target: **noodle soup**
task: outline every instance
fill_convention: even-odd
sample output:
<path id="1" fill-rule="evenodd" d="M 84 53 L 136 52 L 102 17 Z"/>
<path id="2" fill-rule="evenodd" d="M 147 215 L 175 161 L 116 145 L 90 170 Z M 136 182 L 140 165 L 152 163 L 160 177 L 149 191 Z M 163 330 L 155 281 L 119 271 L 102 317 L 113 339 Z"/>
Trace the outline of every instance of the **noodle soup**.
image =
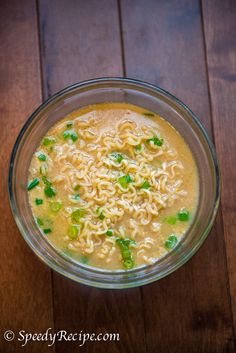
<path id="1" fill-rule="evenodd" d="M 199 184 L 197 168 L 192 153 L 182 137 L 168 122 L 159 116 L 140 107 L 121 103 L 105 103 L 87 107 L 72 113 L 58 122 L 50 129 L 33 156 L 29 170 L 28 195 L 33 215 L 42 233 L 54 247 L 77 260 L 90 266 L 111 270 L 120 269 L 127 270 L 139 266 L 153 263 L 175 248 L 190 226 L 195 214 L 198 202 Z"/>

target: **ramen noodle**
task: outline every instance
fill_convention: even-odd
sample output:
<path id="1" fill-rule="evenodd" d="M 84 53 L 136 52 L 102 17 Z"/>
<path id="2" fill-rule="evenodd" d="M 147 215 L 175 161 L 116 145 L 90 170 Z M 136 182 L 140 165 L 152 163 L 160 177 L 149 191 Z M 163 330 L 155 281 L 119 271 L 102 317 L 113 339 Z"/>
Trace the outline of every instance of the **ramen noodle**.
<path id="1" fill-rule="evenodd" d="M 175 249 L 188 230 L 196 212 L 198 197 L 198 176 L 196 164 L 188 145 L 174 127 L 161 117 L 140 107 L 121 103 L 107 103 L 90 106 L 74 112 L 57 122 L 48 132 L 33 155 L 29 170 L 28 191 L 30 205 L 36 222 L 43 236 L 59 251 L 86 265 L 112 270 L 119 269 L 128 270 L 138 266 L 151 264 Z"/>

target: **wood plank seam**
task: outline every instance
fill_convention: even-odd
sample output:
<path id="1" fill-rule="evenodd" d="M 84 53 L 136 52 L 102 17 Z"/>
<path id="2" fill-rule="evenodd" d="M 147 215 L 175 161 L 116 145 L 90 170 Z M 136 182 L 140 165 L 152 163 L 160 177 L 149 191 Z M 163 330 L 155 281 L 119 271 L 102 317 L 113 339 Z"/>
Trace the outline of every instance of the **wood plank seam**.
<path id="1" fill-rule="evenodd" d="M 216 144 L 215 129 L 213 115 L 212 98 L 210 81 L 209 72 L 209 60 L 207 50 L 207 41 L 205 28 L 204 17 L 204 13 L 203 0 L 201 0 L 200 3 L 201 16 L 202 26 L 202 31 L 204 50 L 205 59 L 206 67 L 206 73 L 207 83 L 209 95 L 209 102 L 211 122 L 212 138 L 215 148 L 216 150 Z M 229 266 L 227 256 L 227 247 L 225 235 L 225 224 L 222 203 L 220 200 L 219 210 L 220 214 L 220 218 L 222 223 L 224 234 L 223 236 L 224 240 L 224 245 L 225 245 L 223 250 L 225 255 L 225 263 L 227 271 L 226 275 L 227 279 L 227 290 L 228 298 L 230 306 L 231 321 L 233 329 L 234 347 L 235 353 L 236 351 L 236 335 L 234 321 L 234 317 L 232 301 L 231 292 L 231 286 L 229 274 Z"/>
<path id="2" fill-rule="evenodd" d="M 46 79 L 47 84 L 45 88 L 44 83 L 44 78 L 43 61 L 43 57 L 42 42 L 40 26 L 40 9 L 38 0 L 34 0 L 36 1 L 36 6 L 37 26 L 38 41 L 39 59 L 40 70 L 41 86 L 41 92 L 42 100 L 43 102 L 46 98 L 50 89 L 48 81 Z M 53 272 L 51 268 L 49 268 L 50 273 L 51 289 L 51 296 L 52 308 L 51 308 L 53 323 L 53 331 L 55 331 L 55 327 L 54 306 L 54 297 L 53 276 Z M 56 345 L 53 346 L 53 351 L 56 352 Z"/>

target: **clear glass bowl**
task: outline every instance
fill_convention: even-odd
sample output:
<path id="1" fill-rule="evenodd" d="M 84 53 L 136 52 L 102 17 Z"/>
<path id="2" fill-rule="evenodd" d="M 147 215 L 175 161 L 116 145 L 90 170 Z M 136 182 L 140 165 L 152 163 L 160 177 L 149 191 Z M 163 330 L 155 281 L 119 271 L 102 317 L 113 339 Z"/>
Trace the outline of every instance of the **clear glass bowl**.
<path id="1" fill-rule="evenodd" d="M 68 87 L 57 93 L 41 105 L 30 117 L 22 129 L 16 141 L 11 157 L 9 175 L 9 189 L 10 201 L 13 214 L 20 231 L 26 241 L 39 258 L 56 271 L 74 280 L 88 285 L 105 288 L 125 288 L 143 285 L 160 279 L 176 270 L 192 257 L 202 244 L 211 229 L 217 210 L 219 202 L 219 170 L 214 148 L 205 130 L 195 115 L 186 105 L 164 90 L 156 86 L 136 80 L 120 78 L 100 78 L 79 83 Z M 27 181 L 29 165 L 33 154 L 43 136 L 47 133 L 48 129 L 60 119 L 72 111 L 88 105 L 106 102 L 125 102 L 141 106 L 145 109 L 155 112 L 163 117 L 173 125 L 182 135 L 192 151 L 198 167 L 200 186 L 200 195 L 198 207 L 194 221 L 185 236 L 175 249 L 154 264 L 126 271 L 122 270 L 110 271 L 97 268 L 93 268 L 77 262 L 53 247 L 40 232 L 34 220 L 29 204 L 27 194 Z"/>

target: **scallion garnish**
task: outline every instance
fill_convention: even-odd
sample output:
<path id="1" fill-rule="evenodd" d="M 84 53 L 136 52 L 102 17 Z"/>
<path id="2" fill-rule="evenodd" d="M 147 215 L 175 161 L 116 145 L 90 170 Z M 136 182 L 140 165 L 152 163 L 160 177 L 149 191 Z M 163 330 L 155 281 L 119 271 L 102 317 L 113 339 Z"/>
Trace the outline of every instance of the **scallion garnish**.
<path id="1" fill-rule="evenodd" d="M 48 170 L 48 166 L 47 163 L 42 163 L 42 165 L 40 167 L 40 174 L 45 176 L 46 175 Z"/>
<path id="2" fill-rule="evenodd" d="M 44 231 L 43 232 L 46 234 L 48 234 L 52 232 L 51 228 L 46 228 L 42 230 Z"/>
<path id="3" fill-rule="evenodd" d="M 106 231 L 106 235 L 109 236 L 113 236 L 114 232 L 112 229 L 109 229 Z"/>
<path id="4" fill-rule="evenodd" d="M 43 222 L 41 218 L 37 217 L 36 219 L 37 223 L 39 226 L 43 226 L 44 223 Z"/>
<path id="5" fill-rule="evenodd" d="M 66 126 L 69 130 L 73 125 L 73 122 L 72 121 L 68 121 L 66 124 Z"/>
<path id="6" fill-rule="evenodd" d="M 89 260 L 87 256 L 83 255 L 82 257 L 81 255 L 80 262 L 84 264 L 88 264 L 89 262 Z"/>
<path id="7" fill-rule="evenodd" d="M 166 241 L 165 242 L 165 247 L 167 250 L 171 250 L 172 249 L 177 245 L 178 241 L 177 237 L 174 235 L 170 235 Z"/>
<path id="8" fill-rule="evenodd" d="M 120 248 L 121 254 L 123 260 L 123 264 L 126 269 L 130 269 L 134 267 L 134 261 L 132 256 L 131 251 L 129 248 L 129 245 L 133 243 L 134 244 L 135 242 L 131 240 L 127 239 L 118 238 L 117 237 L 116 242 Z"/>
<path id="9" fill-rule="evenodd" d="M 165 221 L 169 224 L 174 225 L 176 223 L 177 219 L 177 217 L 173 216 L 168 216 L 170 217 L 166 217 Z"/>
<path id="10" fill-rule="evenodd" d="M 81 199 L 79 194 L 75 194 L 77 195 L 72 195 L 71 198 L 72 199 L 77 201 Z"/>
<path id="11" fill-rule="evenodd" d="M 139 144 L 135 146 L 134 147 L 134 148 L 136 152 L 140 152 L 142 150 L 142 146 L 143 145 Z"/>
<path id="12" fill-rule="evenodd" d="M 39 184 L 40 180 L 39 178 L 35 178 L 35 179 L 28 183 L 27 190 L 30 191 L 31 190 Z"/>
<path id="13" fill-rule="evenodd" d="M 178 214 L 178 219 L 181 221 L 188 221 L 189 219 L 190 214 L 189 213 L 187 210 L 183 209 L 179 211 Z"/>
<path id="14" fill-rule="evenodd" d="M 47 157 L 44 153 L 40 152 L 36 154 L 38 155 L 37 156 L 40 161 L 46 161 Z"/>
<path id="15" fill-rule="evenodd" d="M 74 223 L 79 223 L 81 219 L 82 218 L 84 217 L 86 213 L 85 209 L 81 208 L 78 208 L 71 213 L 71 217 L 72 221 L 76 222 Z"/>
<path id="16" fill-rule="evenodd" d="M 68 231 L 68 236 L 72 239 L 76 239 L 78 235 L 80 230 L 80 226 L 78 225 L 70 225 Z"/>
<path id="17" fill-rule="evenodd" d="M 50 186 L 47 186 L 44 188 L 44 192 L 46 196 L 51 198 L 52 197 L 56 195 L 56 191 L 54 187 Z"/>
<path id="18" fill-rule="evenodd" d="M 78 139 L 78 135 L 75 130 L 72 129 L 64 131 L 63 135 L 64 139 L 68 139 L 69 138 L 74 142 Z"/>
<path id="19" fill-rule="evenodd" d="M 43 203 L 43 199 L 39 198 L 36 198 L 35 200 L 35 204 L 38 205 L 42 205 Z"/>
<path id="20" fill-rule="evenodd" d="M 50 210 L 55 213 L 56 213 L 60 210 L 62 206 L 62 202 L 60 201 L 50 201 L 49 207 L 50 205 Z"/>
<path id="21" fill-rule="evenodd" d="M 149 143 L 152 142 L 154 145 L 159 146 L 159 147 L 163 145 L 164 140 L 163 139 L 156 136 L 154 136 L 146 141 Z"/>
<path id="22" fill-rule="evenodd" d="M 118 178 L 118 181 L 120 185 L 124 188 L 127 188 L 129 183 L 133 182 L 133 180 L 129 174 L 125 175 L 124 175 Z"/>
<path id="23" fill-rule="evenodd" d="M 44 138 L 42 144 L 45 146 L 49 146 L 55 143 L 56 141 L 55 137 L 49 136 L 45 137 Z"/>
<path id="24" fill-rule="evenodd" d="M 124 158 L 124 157 L 121 153 L 115 152 L 114 152 L 110 154 L 110 157 L 117 163 L 121 163 L 121 162 Z"/>
<path id="25" fill-rule="evenodd" d="M 148 181 L 144 181 L 142 185 L 141 184 L 141 189 L 149 189 L 151 186 L 149 182 Z"/>
<path id="26" fill-rule="evenodd" d="M 98 217 L 100 220 L 104 220 L 105 218 L 105 216 L 102 209 L 99 207 L 98 207 L 96 211 L 97 215 L 98 213 Z"/>

